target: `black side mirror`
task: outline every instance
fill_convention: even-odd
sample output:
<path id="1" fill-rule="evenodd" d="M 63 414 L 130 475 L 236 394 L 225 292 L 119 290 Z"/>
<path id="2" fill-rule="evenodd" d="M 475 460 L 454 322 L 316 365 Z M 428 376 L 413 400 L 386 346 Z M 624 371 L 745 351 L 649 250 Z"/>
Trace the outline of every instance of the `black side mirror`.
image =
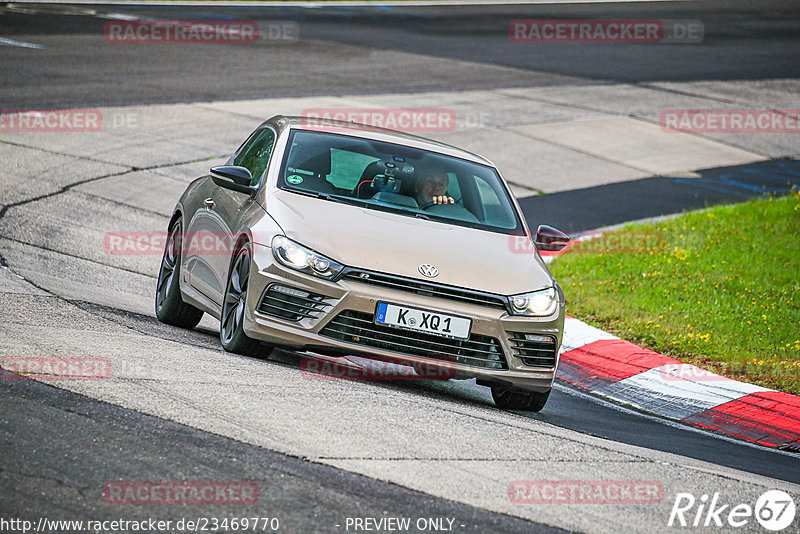
<path id="1" fill-rule="evenodd" d="M 569 244 L 570 240 L 569 236 L 554 228 L 546 225 L 540 225 L 537 230 L 535 238 L 535 242 L 537 249 L 545 251 L 559 251 L 566 247 Z"/>
<path id="2" fill-rule="evenodd" d="M 250 186 L 253 177 L 247 168 L 239 166 L 217 166 L 210 169 L 213 182 L 217 185 L 224 188 L 253 196 L 257 188 Z"/>

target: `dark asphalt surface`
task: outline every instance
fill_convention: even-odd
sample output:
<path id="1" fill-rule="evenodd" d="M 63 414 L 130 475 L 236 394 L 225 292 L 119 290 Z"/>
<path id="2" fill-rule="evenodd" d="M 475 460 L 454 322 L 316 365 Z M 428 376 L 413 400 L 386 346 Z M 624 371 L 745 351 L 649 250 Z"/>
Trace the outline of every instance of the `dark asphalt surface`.
<path id="1" fill-rule="evenodd" d="M 63 520 L 171 520 L 206 518 L 278 518 L 281 532 L 302 534 L 313 532 L 345 532 L 346 518 L 361 517 L 452 518 L 455 532 L 556 533 L 565 531 L 449 501 L 337 469 L 291 457 L 72 393 L 40 382 L 5 378 L 0 381 L 0 456 L 0 518 L 21 518 L 36 522 L 41 517 Z M 258 495 L 255 504 L 236 505 L 174 506 L 123 505 L 106 503 L 103 494 L 106 484 L 119 481 L 213 481 L 257 483 Z"/>
<path id="2" fill-rule="evenodd" d="M 245 98 L 476 89 L 622 81 L 645 84 L 658 80 L 744 80 L 800 76 L 800 4 L 788 2 L 728 2 L 699 2 L 690 6 L 670 4 L 607 6 L 518 6 L 488 9 L 334 8 L 317 9 L 108 7 L 107 11 L 173 19 L 295 20 L 300 24 L 301 40 L 294 44 L 131 46 L 106 44 L 101 36 L 105 20 L 92 15 L 62 14 L 69 6 L 24 13 L 7 9 L 0 17 L 0 36 L 47 46 L 41 49 L 0 46 L 0 106 L 4 108 L 122 105 Z M 467 532 L 535 532 L 540 527 L 528 522 L 476 509 L 248 445 L 33 382 L 0 380 L 0 516 L 114 518 L 122 512 L 102 502 L 101 491 L 111 472 L 128 480 L 176 479 L 251 480 L 259 483 L 260 503 L 251 512 L 279 517 L 288 532 L 333 531 L 343 517 L 388 515 L 457 517 Z M 722 202 L 737 201 L 797 182 L 797 161 L 778 161 L 738 168 L 708 170 L 692 180 L 660 177 L 526 199 L 521 203 L 532 224 L 549 223 L 572 232 Z M 540 418 L 556 425 L 626 443 L 679 454 L 780 479 L 800 482 L 797 458 L 725 440 L 612 409 L 583 397 L 555 391 Z M 509 19 L 546 17 L 702 19 L 706 36 L 702 45 L 583 45 L 579 46 L 513 45 L 506 36 Z M 124 517 L 221 515 L 229 510 L 158 509 L 125 506 Z M 95 313 L 135 324 L 156 336 L 176 335 L 153 319 L 96 308 Z M 211 333 L 188 333 L 198 344 L 216 344 Z M 400 384 L 389 387 L 438 388 L 436 384 Z M 397 56 L 396 51 L 419 56 Z"/>
<path id="3" fill-rule="evenodd" d="M 546 86 L 557 84 L 575 85 L 619 81 L 646 85 L 652 81 L 769 79 L 800 76 L 800 38 L 800 3 L 772 0 L 758 3 L 736 0 L 723 3 L 707 1 L 572 5 L 487 6 L 454 8 L 385 6 L 378 8 L 350 7 L 298 8 L 277 7 L 39 6 L 7 5 L 0 18 L 0 37 L 46 45 L 45 50 L 0 46 L 0 107 L 8 109 L 142 104 L 253 98 Z M 736 202 L 797 183 L 798 161 L 783 161 L 738 169 L 710 169 L 699 179 L 652 178 L 523 199 L 522 207 L 532 226 L 545 223 L 573 232 L 725 202 Z M 540 17 L 700 20 L 705 28 L 701 44 L 592 45 L 588 44 L 515 44 L 508 39 L 508 25 L 511 20 Z M 121 14 L 156 20 L 218 20 L 291 21 L 297 23 L 300 39 L 295 42 L 267 41 L 245 45 L 130 45 L 105 43 L 103 25 Z"/>
<path id="4" fill-rule="evenodd" d="M 654 177 L 520 199 L 520 204 L 532 229 L 541 224 L 548 224 L 571 234 L 636 220 L 678 213 L 689 210 L 703 208 L 715 204 L 741 202 L 757 197 L 786 194 L 795 186 L 800 185 L 800 160 L 780 159 L 743 165 L 701 170 L 698 177 L 682 178 Z"/>
<path id="5" fill-rule="evenodd" d="M 780 454 L 769 448 L 754 446 L 734 440 L 722 440 L 712 435 L 678 423 L 663 424 L 655 417 L 641 417 L 637 411 L 630 409 L 619 410 L 607 407 L 610 403 L 599 404 L 589 395 L 577 391 L 570 386 L 554 389 L 544 410 L 540 413 L 524 415 L 564 428 L 628 444 L 686 456 L 700 460 L 800 484 L 800 469 L 796 468 L 800 455 Z M 219 350 L 218 332 L 186 331 L 161 324 L 153 318 L 86 303 L 74 303 L 79 307 L 105 319 L 126 325 L 136 331 L 169 340 L 176 340 L 179 335 L 181 342 Z M 465 390 L 458 386 L 463 382 L 414 381 L 380 384 L 388 388 L 404 388 L 461 399 L 465 403 L 485 401 L 474 396 L 475 389 Z M 284 365 L 299 366 L 301 355 L 281 351 L 261 356 Z"/>
<path id="6" fill-rule="evenodd" d="M 644 84 L 655 81 L 768 79 L 800 76 L 800 38 L 800 4 L 794 1 L 717 1 L 604 4 L 434 8 L 387 6 L 373 9 L 360 7 L 289 8 L 273 7 L 43 6 L 11 6 L 0 17 L 0 37 L 45 45 L 45 50 L 0 46 L 0 104 L 5 108 L 143 104 L 203 100 L 475 89 L 621 81 Z M 86 9 L 163 20 L 227 20 L 294 21 L 299 25 L 299 42 L 269 41 L 240 45 L 182 45 L 110 44 L 103 40 L 103 28 L 109 19 L 84 14 Z M 696 44 L 516 44 L 508 39 L 508 23 L 513 20 L 538 17 L 700 20 L 705 28 L 703 42 Z"/>

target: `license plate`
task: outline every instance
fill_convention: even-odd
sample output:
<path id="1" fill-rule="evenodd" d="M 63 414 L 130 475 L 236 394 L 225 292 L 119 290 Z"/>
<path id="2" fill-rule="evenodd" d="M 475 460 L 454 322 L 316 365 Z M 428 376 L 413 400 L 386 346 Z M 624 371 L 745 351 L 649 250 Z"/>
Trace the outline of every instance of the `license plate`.
<path id="1" fill-rule="evenodd" d="M 465 340 L 469 338 L 471 326 L 471 319 L 392 304 L 379 302 L 377 308 L 375 318 L 376 323 L 404 329 L 428 333 Z"/>

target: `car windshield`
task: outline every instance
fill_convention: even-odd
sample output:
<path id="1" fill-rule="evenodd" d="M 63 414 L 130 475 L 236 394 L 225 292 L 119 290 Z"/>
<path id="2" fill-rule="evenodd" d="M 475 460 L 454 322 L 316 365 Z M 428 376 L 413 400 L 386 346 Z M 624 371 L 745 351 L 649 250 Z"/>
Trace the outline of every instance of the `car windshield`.
<path id="1" fill-rule="evenodd" d="M 438 153 L 386 142 L 324 132 L 293 130 L 290 135 L 289 148 L 283 162 L 278 184 L 281 189 L 383 211 L 508 234 L 522 234 L 524 230 L 508 191 L 494 168 Z"/>

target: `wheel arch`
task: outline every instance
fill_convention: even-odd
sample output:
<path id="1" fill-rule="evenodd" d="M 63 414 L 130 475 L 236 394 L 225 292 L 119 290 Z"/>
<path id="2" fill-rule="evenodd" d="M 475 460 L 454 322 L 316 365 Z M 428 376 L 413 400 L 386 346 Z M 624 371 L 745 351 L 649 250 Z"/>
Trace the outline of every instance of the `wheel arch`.
<path id="1" fill-rule="evenodd" d="M 225 282 L 227 285 L 227 281 L 231 274 L 235 258 L 235 254 L 243 243 L 247 242 L 252 246 L 254 242 L 251 232 L 248 230 L 240 231 L 234 240 L 232 240 L 233 244 L 231 251 L 225 278 Z M 251 255 L 252 257 L 252 250 Z"/>
<path id="2" fill-rule="evenodd" d="M 168 225 L 168 229 L 171 230 L 172 226 L 179 220 L 183 221 L 183 210 L 182 205 L 178 204 L 175 209 L 171 217 Z"/>

